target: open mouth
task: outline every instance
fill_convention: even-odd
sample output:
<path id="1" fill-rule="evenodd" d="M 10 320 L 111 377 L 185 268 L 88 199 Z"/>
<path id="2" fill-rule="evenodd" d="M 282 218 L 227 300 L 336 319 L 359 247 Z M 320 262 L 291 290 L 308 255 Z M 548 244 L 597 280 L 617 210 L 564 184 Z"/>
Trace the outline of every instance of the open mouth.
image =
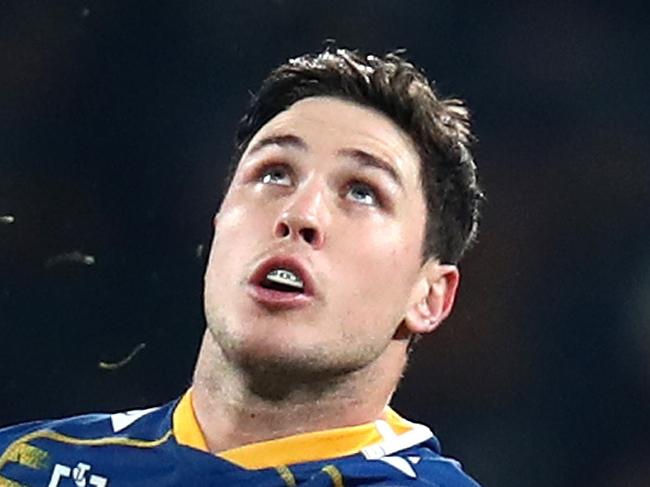
<path id="1" fill-rule="evenodd" d="M 272 257 L 259 265 L 249 281 L 248 292 L 253 299 L 260 304 L 270 309 L 294 309 L 309 305 L 314 302 L 314 295 L 315 287 L 308 268 L 295 257 L 286 255 Z"/>
<path id="2" fill-rule="evenodd" d="M 300 293 L 304 292 L 304 283 L 299 274 L 291 270 L 283 268 L 274 268 L 269 271 L 260 283 L 260 286 L 266 289 L 290 293 Z"/>

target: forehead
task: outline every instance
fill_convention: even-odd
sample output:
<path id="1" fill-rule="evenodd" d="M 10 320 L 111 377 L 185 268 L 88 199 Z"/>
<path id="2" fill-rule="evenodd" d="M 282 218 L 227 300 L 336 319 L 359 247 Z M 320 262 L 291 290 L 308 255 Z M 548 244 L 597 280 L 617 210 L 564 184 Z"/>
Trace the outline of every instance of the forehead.
<path id="1" fill-rule="evenodd" d="M 244 156 L 262 139 L 277 136 L 293 135 L 302 139 L 309 150 L 335 153 L 343 148 L 365 151 L 390 162 L 404 178 L 415 183 L 419 181 L 420 158 L 411 138 L 389 118 L 375 109 L 349 101 L 331 97 L 311 97 L 300 100 L 284 111 L 276 115 L 257 132 L 249 144 Z"/>

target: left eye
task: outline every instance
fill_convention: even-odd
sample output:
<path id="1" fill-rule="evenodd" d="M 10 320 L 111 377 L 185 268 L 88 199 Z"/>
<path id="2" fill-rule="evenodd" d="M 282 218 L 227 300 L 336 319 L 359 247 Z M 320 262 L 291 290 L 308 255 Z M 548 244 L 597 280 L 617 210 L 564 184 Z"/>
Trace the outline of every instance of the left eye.
<path id="1" fill-rule="evenodd" d="M 375 191 L 368 185 L 364 183 L 354 183 L 349 186 L 348 193 L 349 197 L 355 201 L 367 205 L 375 205 L 379 202 Z"/>

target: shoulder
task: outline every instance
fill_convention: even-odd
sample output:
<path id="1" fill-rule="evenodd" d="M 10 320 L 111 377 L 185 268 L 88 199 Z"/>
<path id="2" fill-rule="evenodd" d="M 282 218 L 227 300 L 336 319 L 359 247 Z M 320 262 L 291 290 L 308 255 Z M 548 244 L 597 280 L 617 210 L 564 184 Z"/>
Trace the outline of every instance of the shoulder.
<path id="1" fill-rule="evenodd" d="M 304 465 L 305 475 L 310 480 L 304 485 L 350 485 L 386 487 L 413 486 L 460 487 L 480 487 L 478 483 L 465 473 L 459 461 L 449 457 L 442 455 L 439 441 L 425 425 L 412 424 L 413 428 L 407 432 L 393 436 L 364 448 L 358 454 Z M 295 465 L 291 467 L 301 476 L 302 466 Z M 330 483 L 326 484 L 329 476 Z"/>
<path id="2" fill-rule="evenodd" d="M 427 486 L 434 487 L 481 487 L 478 483 L 463 471 L 461 464 L 454 459 L 441 455 L 425 443 L 416 447 L 375 458 L 370 458 L 360 455 L 320 462 L 316 465 L 310 465 L 302 472 L 301 466 L 292 465 L 292 471 L 296 473 L 296 478 L 303 480 L 305 486 L 339 485 L 353 485 L 361 487 L 407 487 Z"/>
<path id="3" fill-rule="evenodd" d="M 411 429 L 405 433 L 388 438 L 383 442 L 364 449 L 362 453 L 368 463 L 377 462 L 385 464 L 390 470 L 392 474 L 392 481 L 390 485 L 401 485 L 400 481 L 408 485 L 431 485 L 449 487 L 480 487 L 475 481 L 463 471 L 461 464 L 458 460 L 443 455 L 440 442 L 427 426 L 411 422 Z"/>
<path id="4" fill-rule="evenodd" d="M 407 456 L 407 460 L 418 462 L 414 466 L 414 470 L 422 485 L 432 485 L 450 487 L 479 487 L 479 484 L 464 471 L 461 464 L 458 460 L 430 451 L 423 453 L 419 461 L 417 461 L 418 456 L 412 457 Z"/>
<path id="5" fill-rule="evenodd" d="M 0 452 L 14 442 L 25 442 L 35 438 L 48 438 L 65 442 L 66 439 L 76 439 L 82 443 L 102 438 L 128 437 L 134 435 L 155 436 L 159 427 L 163 425 L 175 403 L 171 402 L 162 406 L 139 410 L 113 413 L 93 413 L 57 419 L 41 420 L 0 428 Z"/>
<path id="6" fill-rule="evenodd" d="M 169 414 L 174 402 L 160 407 L 123 413 L 110 413 L 88 414 L 60 419 L 35 421 L 16 425 L 0 429 L 0 485 L 5 485 L 1 482 L 7 479 L 34 482 L 46 482 L 50 478 L 50 485 L 59 485 L 51 479 L 69 477 L 74 474 L 83 476 L 99 458 L 117 458 L 114 453 L 118 451 L 125 452 L 124 447 L 132 447 L 149 450 L 165 442 L 171 435 Z M 101 475 L 95 475 L 96 479 L 100 479 Z"/>
<path id="7" fill-rule="evenodd" d="M 375 485 L 389 485 L 395 487 L 405 485 L 413 486 L 422 485 L 445 487 L 480 487 L 477 482 L 465 473 L 460 462 L 455 459 L 441 455 L 433 446 L 433 442 L 427 442 L 416 447 L 372 460 L 366 458 L 366 468 L 370 468 L 380 475 L 385 479 Z M 367 485 L 373 485 L 372 481 Z"/>

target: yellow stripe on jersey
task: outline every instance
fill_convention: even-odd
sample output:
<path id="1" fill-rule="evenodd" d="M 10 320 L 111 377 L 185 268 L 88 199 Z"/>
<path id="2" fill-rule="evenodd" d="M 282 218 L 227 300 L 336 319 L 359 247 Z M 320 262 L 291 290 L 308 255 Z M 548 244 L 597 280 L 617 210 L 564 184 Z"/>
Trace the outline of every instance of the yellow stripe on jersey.
<path id="1" fill-rule="evenodd" d="M 384 439 L 373 422 L 362 425 L 305 433 L 277 439 L 255 443 L 219 452 L 218 456 L 245 468 L 252 469 L 259 469 L 346 456 L 358 453 L 365 447 L 379 442 Z M 182 398 L 173 414 L 173 433 L 179 444 L 208 452 L 208 447 L 193 410 L 190 389 Z M 398 436 L 412 428 L 411 423 L 401 417 L 390 408 L 386 408 L 383 419 Z"/>
<path id="2" fill-rule="evenodd" d="M 0 487 L 29 487 L 25 485 L 20 483 L 6 478 L 2 476 L 0 476 Z"/>
<path id="3" fill-rule="evenodd" d="M 336 466 L 332 465 L 328 465 L 321 469 L 329 475 L 332 480 L 334 487 L 344 487 L 343 478 L 341 473 Z"/>
<path id="4" fill-rule="evenodd" d="M 149 440 L 133 439 L 125 437 L 108 437 L 91 439 L 71 437 L 48 429 L 34 431 L 19 438 L 10 444 L 0 457 L 0 470 L 8 463 L 16 461 L 16 450 L 22 448 L 19 446 L 37 439 L 46 439 L 67 444 L 86 446 L 127 446 L 139 448 L 153 448 L 158 446 L 165 442 L 173 435 L 171 430 L 160 438 L 155 440 Z"/>
<path id="5" fill-rule="evenodd" d="M 42 469 L 47 467 L 49 455 L 46 451 L 25 443 L 14 443 L 6 450 L 6 462 L 16 463 L 34 469 Z"/>
<path id="6" fill-rule="evenodd" d="M 276 470 L 285 483 L 287 487 L 295 487 L 297 484 L 294 476 L 290 469 L 286 465 L 276 466 Z"/>

